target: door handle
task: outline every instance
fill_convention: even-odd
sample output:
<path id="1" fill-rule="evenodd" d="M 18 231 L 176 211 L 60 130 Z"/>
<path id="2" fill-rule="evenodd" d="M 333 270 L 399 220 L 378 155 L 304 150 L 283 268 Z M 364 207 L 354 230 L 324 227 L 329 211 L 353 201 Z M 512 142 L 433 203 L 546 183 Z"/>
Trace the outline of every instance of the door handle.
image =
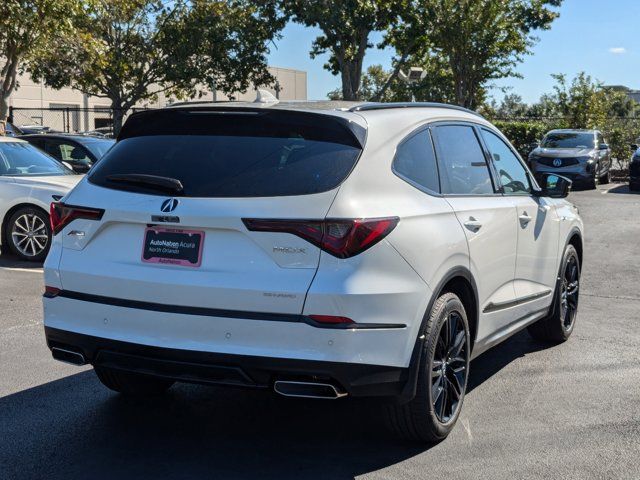
<path id="1" fill-rule="evenodd" d="M 527 225 L 533 219 L 526 213 L 528 212 L 524 212 L 523 214 L 519 216 L 519 218 L 520 222 L 523 227 Z"/>
<path id="2" fill-rule="evenodd" d="M 469 219 L 468 220 L 464 222 L 464 226 L 468 229 L 473 232 L 477 232 L 482 227 L 482 223 L 477 220 L 473 217 L 469 217 Z"/>

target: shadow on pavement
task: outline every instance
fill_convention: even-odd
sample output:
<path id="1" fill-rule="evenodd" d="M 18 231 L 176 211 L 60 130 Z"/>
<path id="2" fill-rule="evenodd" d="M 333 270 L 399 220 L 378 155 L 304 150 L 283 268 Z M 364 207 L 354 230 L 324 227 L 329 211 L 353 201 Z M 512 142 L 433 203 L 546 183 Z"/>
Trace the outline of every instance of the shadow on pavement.
<path id="1" fill-rule="evenodd" d="M 12 268 L 35 269 L 39 269 L 44 265 L 40 262 L 31 262 L 19 260 L 18 258 L 13 255 L 9 253 L 2 253 L 0 256 L 0 268 Z"/>
<path id="2" fill-rule="evenodd" d="M 471 373 L 467 389 L 467 393 L 471 392 L 493 376 L 497 374 L 505 367 L 514 361 L 527 355 L 528 354 L 552 348 L 553 345 L 534 341 L 524 329 L 507 340 L 484 353 L 472 361 L 470 368 Z"/>
<path id="3" fill-rule="evenodd" d="M 266 391 L 240 390 L 188 385 L 175 385 L 167 395 L 149 400 L 126 399 L 105 389 L 100 385 L 92 371 L 83 371 L 0 399 L 0 470 L 5 472 L 4 480 L 12 478 L 82 479 L 211 478 L 349 478 L 393 465 L 426 451 L 428 447 L 396 440 L 382 427 L 379 404 L 363 401 L 308 401 L 283 398 Z M 472 363 L 470 391 L 478 387 L 512 361 L 542 347 L 529 340 L 522 332 L 501 346 L 488 352 Z"/>
<path id="4" fill-rule="evenodd" d="M 622 194 L 639 195 L 640 193 L 640 192 L 636 191 L 630 191 L 629 186 L 627 185 L 621 185 L 616 187 L 609 190 L 608 193 L 617 194 Z"/>

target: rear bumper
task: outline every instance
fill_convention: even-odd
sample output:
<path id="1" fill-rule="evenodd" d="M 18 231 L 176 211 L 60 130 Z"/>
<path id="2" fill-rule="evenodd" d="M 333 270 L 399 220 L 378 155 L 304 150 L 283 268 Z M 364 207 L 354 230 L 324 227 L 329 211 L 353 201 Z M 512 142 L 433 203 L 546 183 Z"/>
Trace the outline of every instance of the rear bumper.
<path id="1" fill-rule="evenodd" d="M 406 368 L 378 365 L 294 359 L 218 353 L 151 346 L 81 334 L 45 326 L 45 334 L 49 348 L 55 347 L 82 354 L 88 363 L 115 369 L 174 379 L 183 382 L 259 388 L 271 388 L 276 380 L 324 381 L 340 387 L 352 396 L 399 396 L 407 380 L 410 371 Z"/>
<path id="2" fill-rule="evenodd" d="M 396 367 L 408 367 L 415 340 L 414 327 L 399 325 L 393 328 L 349 329 L 318 328 L 296 319 L 293 315 L 266 314 L 271 318 L 244 317 L 240 315 L 224 316 L 220 313 L 205 311 L 164 311 L 132 305 L 122 306 L 59 296 L 54 298 L 43 298 L 44 326 L 95 337 L 155 347 L 226 354 L 346 363 L 386 365 Z"/>

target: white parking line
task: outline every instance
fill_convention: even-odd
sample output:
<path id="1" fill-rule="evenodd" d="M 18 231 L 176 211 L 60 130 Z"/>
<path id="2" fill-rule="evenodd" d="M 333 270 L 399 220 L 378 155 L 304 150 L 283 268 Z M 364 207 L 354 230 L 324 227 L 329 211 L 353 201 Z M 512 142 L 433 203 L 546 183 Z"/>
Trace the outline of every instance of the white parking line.
<path id="1" fill-rule="evenodd" d="M 44 269 L 40 268 L 29 268 L 9 267 L 0 267 L 0 270 L 15 271 L 24 272 L 37 273 L 42 274 Z"/>

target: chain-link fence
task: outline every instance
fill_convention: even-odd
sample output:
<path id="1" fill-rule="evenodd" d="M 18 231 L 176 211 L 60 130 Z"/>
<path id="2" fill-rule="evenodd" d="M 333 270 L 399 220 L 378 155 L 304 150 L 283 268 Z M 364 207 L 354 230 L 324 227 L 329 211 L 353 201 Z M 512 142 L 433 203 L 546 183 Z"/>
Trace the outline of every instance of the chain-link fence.
<path id="1" fill-rule="evenodd" d="M 32 108 L 10 107 L 9 116 L 9 121 L 26 132 L 32 133 L 41 131 L 52 132 L 76 133 L 87 132 L 108 136 L 113 136 L 113 125 L 114 109 L 102 107 L 90 108 L 69 107 L 61 106 L 51 106 L 47 108 Z M 129 114 L 138 109 L 135 109 L 124 113 L 125 118 Z"/>

